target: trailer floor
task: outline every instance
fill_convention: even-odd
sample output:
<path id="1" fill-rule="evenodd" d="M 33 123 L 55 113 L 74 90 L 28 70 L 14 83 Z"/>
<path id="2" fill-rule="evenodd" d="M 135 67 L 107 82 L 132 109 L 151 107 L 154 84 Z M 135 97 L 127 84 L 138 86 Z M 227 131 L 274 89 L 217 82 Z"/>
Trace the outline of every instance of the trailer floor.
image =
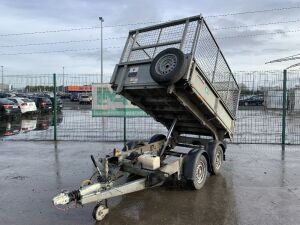
<path id="1" fill-rule="evenodd" d="M 284 153 L 279 145 L 228 145 L 226 165 L 221 175 L 209 177 L 205 186 L 199 191 L 191 191 L 171 184 L 164 186 L 127 195 L 110 201 L 110 213 L 100 224 L 147 224 L 151 225 L 158 224 L 217 224 L 300 224 L 300 146 L 287 146 Z M 21 142 L 1 141 L 0 146 L 0 224 L 28 225 L 57 224 L 63 225 L 68 224 L 95 224 L 91 216 L 93 205 L 82 208 L 80 207 L 66 212 L 55 209 L 51 204 L 52 197 L 62 189 L 72 189 L 77 188 L 80 181 L 89 177 L 93 170 L 89 157 L 91 153 L 95 155 L 108 153 L 113 147 L 122 145 L 118 143 L 59 142 L 56 149 L 52 142 Z"/>

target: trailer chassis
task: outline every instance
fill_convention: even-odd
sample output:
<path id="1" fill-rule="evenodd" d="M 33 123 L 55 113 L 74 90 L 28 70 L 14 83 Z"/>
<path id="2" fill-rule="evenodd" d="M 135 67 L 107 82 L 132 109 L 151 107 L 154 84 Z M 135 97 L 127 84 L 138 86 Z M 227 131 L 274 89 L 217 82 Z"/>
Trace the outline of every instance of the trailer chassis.
<path id="1" fill-rule="evenodd" d="M 72 191 L 63 191 L 53 198 L 53 204 L 57 207 L 61 205 L 69 205 L 72 201 L 83 206 L 90 203 L 97 203 L 93 211 L 93 218 L 98 221 L 102 220 L 109 211 L 107 203 L 108 199 L 134 192 L 140 191 L 145 189 L 162 185 L 166 180 L 170 178 L 178 180 L 196 180 L 194 173 L 199 173 L 199 177 L 206 179 L 207 171 L 211 172 L 214 156 L 213 152 L 218 146 L 222 146 L 222 156 L 221 163 L 225 157 L 225 151 L 226 145 L 222 142 L 210 142 L 206 139 L 197 139 L 189 137 L 180 137 L 176 138 L 173 132 L 176 125 L 177 119 L 174 119 L 172 124 L 165 139 L 132 148 L 125 151 L 114 149 L 113 154 L 99 159 L 98 163 L 91 154 L 91 158 L 96 170 L 97 176 L 97 182 L 93 183 L 89 180 L 82 181 L 79 189 Z M 145 168 L 137 162 L 137 156 L 150 153 L 154 156 L 159 156 L 160 160 L 160 167 L 154 170 Z M 206 168 L 199 166 L 195 169 L 190 167 L 196 163 L 190 161 L 198 159 L 203 155 L 207 163 L 205 166 Z M 188 153 L 172 151 L 175 146 L 196 147 Z M 139 177 L 131 181 L 130 180 L 120 185 L 116 185 L 116 181 L 129 174 L 129 177 L 134 175 Z M 196 187 L 194 185 L 194 189 L 200 189 Z M 202 149 L 198 148 L 202 145 Z M 204 184 L 205 180 L 201 182 Z"/>

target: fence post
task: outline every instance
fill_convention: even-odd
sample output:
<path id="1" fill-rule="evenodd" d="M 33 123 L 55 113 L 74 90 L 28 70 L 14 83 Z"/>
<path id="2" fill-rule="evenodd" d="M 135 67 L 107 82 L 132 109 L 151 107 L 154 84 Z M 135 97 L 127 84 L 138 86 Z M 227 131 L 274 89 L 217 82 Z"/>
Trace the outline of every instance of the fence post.
<path id="1" fill-rule="evenodd" d="M 57 90 L 56 83 L 56 75 L 54 72 L 53 77 L 53 95 L 54 99 L 53 114 L 54 131 L 54 141 L 57 141 L 57 98 L 56 94 Z"/>
<path id="2" fill-rule="evenodd" d="M 283 112 L 282 119 L 282 145 L 285 145 L 286 131 L 286 112 L 287 108 L 286 105 L 287 101 L 286 103 L 287 92 L 286 94 L 287 90 L 287 70 L 285 70 L 287 69 L 283 70 L 283 95 L 282 108 Z"/>
<path id="3" fill-rule="evenodd" d="M 126 125 L 126 116 L 125 114 L 123 120 L 124 126 L 123 124 L 124 129 L 123 132 L 123 136 L 124 144 L 126 144 L 126 140 L 127 142 L 126 137 L 126 128 L 127 130 Z"/>

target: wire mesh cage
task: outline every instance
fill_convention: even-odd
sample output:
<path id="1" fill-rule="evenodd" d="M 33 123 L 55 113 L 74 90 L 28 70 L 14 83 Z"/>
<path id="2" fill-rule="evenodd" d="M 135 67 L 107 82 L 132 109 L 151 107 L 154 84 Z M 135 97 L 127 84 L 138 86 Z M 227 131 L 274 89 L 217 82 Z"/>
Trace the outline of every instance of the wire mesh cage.
<path id="1" fill-rule="evenodd" d="M 239 91 L 239 87 L 218 45 L 204 20 L 201 16 L 192 17 L 167 23 L 130 31 L 123 53 L 121 57 L 120 63 L 130 63 L 138 61 L 153 60 L 157 54 L 168 48 L 175 48 L 180 49 L 185 55 L 191 55 L 198 65 L 202 73 L 211 84 L 216 91 L 227 108 L 233 117 L 235 118 L 238 101 Z"/>

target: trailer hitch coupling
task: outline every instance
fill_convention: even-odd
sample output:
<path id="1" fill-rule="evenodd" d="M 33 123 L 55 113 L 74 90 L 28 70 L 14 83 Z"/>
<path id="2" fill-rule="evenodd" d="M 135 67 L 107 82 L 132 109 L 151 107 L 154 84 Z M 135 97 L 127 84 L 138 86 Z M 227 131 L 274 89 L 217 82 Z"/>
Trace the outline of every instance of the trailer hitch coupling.
<path id="1" fill-rule="evenodd" d="M 65 205 L 69 203 L 70 203 L 70 198 L 68 193 L 67 192 L 63 192 L 54 197 L 52 201 L 53 201 L 53 203 L 55 206 L 60 205 Z"/>

